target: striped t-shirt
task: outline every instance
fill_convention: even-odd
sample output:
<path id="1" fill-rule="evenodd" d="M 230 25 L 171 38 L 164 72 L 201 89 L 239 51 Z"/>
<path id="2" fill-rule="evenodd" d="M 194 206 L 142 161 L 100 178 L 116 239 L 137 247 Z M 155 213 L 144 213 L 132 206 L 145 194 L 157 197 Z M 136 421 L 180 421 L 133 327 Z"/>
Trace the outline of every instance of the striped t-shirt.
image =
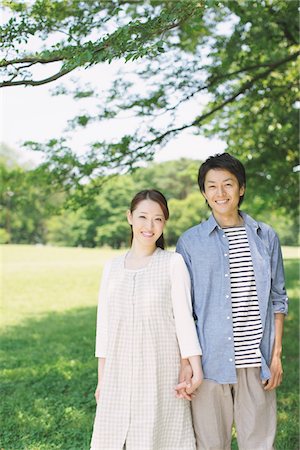
<path id="1" fill-rule="evenodd" d="M 262 328 L 252 260 L 245 227 L 231 227 L 223 229 L 229 241 L 229 258 L 232 306 L 233 330 L 235 357 L 236 368 L 257 367 L 261 365 L 261 360 L 259 347 L 262 336 Z"/>

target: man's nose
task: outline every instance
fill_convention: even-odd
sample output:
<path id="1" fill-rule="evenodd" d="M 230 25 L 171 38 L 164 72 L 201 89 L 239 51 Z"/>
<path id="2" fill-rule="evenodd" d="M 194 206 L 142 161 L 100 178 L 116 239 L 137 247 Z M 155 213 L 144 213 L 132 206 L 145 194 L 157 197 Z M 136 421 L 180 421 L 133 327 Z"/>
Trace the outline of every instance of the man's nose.
<path id="1" fill-rule="evenodd" d="M 225 191 L 223 186 L 221 185 L 222 186 L 217 186 L 217 193 L 220 197 L 221 196 L 223 195 Z"/>

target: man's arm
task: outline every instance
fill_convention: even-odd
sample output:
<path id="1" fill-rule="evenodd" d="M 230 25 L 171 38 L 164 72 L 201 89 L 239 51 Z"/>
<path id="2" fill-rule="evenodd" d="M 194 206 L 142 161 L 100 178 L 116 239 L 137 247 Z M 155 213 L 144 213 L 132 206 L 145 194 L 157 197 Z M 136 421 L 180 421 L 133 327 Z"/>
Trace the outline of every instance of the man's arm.
<path id="1" fill-rule="evenodd" d="M 264 388 L 267 391 L 269 391 L 276 388 L 280 385 L 282 381 L 283 371 L 281 358 L 282 354 L 282 343 L 284 322 L 285 314 L 281 313 L 277 313 L 275 316 L 275 337 L 272 354 L 271 362 L 270 366 L 271 376 Z"/>

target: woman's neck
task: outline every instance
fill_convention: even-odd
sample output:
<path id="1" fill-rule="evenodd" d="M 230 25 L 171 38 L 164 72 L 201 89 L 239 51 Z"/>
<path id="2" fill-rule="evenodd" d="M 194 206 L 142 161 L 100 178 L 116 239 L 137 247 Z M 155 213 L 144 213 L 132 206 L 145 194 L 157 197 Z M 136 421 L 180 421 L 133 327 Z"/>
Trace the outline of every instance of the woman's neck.
<path id="1" fill-rule="evenodd" d="M 154 246 L 149 246 L 145 247 L 137 245 L 133 242 L 133 243 L 128 253 L 128 256 L 133 259 L 133 258 L 137 259 L 146 258 L 152 255 L 156 249 L 158 247 Z"/>
<path id="2" fill-rule="evenodd" d="M 157 248 L 158 247 L 142 248 L 133 245 L 129 251 L 128 252 L 125 258 L 125 268 L 127 269 L 136 270 L 141 269 L 147 267 L 147 266 L 151 260 L 151 258 Z"/>

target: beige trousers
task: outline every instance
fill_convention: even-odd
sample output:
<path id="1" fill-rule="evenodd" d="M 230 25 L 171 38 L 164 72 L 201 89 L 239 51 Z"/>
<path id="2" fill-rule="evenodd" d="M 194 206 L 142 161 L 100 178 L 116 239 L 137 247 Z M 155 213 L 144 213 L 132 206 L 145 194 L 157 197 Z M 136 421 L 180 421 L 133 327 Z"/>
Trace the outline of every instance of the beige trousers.
<path id="1" fill-rule="evenodd" d="M 192 401 L 192 410 L 194 427 L 197 444 L 197 450 L 231 450 L 231 439 L 233 421 L 236 427 L 239 450 L 274 450 L 274 444 L 276 429 L 276 395 L 274 390 L 268 392 L 264 391 L 260 377 L 260 368 L 237 369 L 237 384 L 219 384 L 210 380 L 204 380 Z"/>

